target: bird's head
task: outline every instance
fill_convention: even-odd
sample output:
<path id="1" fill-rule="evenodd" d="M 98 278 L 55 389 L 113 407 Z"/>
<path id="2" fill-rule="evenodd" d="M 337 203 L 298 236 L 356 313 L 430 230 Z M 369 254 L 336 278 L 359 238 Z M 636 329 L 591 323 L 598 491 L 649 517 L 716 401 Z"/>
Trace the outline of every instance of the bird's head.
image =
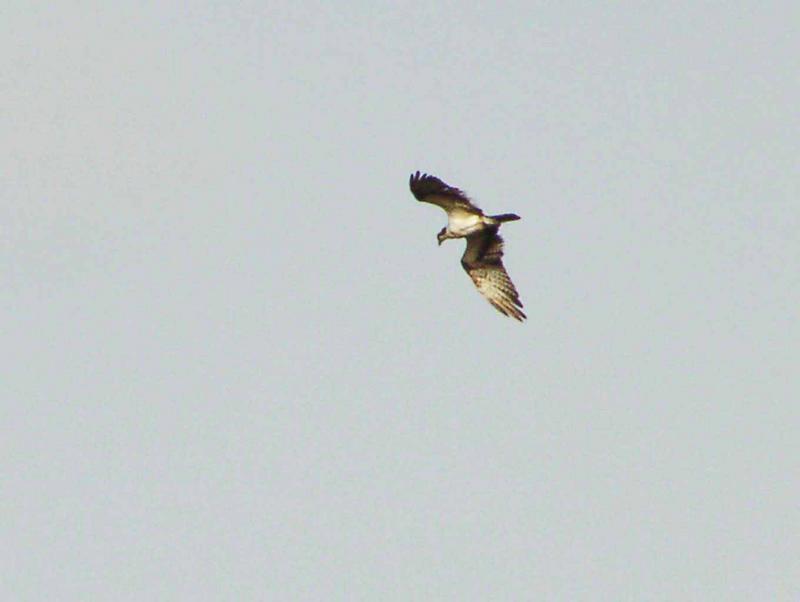
<path id="1" fill-rule="evenodd" d="M 443 241 L 447 238 L 446 233 L 446 228 L 442 228 L 437 234 L 437 239 L 439 246 L 441 245 Z"/>

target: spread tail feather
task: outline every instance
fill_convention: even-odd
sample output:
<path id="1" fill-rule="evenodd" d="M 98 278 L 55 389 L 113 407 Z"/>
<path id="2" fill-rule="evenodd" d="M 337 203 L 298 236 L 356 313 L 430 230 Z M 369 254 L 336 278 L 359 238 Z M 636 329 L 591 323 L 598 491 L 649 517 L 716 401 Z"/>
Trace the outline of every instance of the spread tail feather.
<path id="1" fill-rule="evenodd" d="M 503 222 L 514 221 L 521 219 L 518 215 L 511 213 L 503 214 L 489 216 L 489 218 L 501 223 Z"/>

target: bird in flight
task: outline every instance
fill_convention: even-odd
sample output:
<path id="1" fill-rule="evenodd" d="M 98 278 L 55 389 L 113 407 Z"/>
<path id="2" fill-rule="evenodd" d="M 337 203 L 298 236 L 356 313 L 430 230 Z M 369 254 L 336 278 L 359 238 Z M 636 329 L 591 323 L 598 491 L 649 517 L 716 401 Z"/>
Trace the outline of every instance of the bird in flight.
<path id="1" fill-rule="evenodd" d="M 410 190 L 417 200 L 439 206 L 448 214 L 448 224 L 436 235 L 440 246 L 445 239 L 467 238 L 466 248 L 461 260 L 461 264 L 474 283 L 479 292 L 500 312 L 521 321 L 526 319 L 518 293 L 502 262 L 504 241 L 497 232 L 502 223 L 521 219 L 517 214 L 503 214 L 488 216 L 471 201 L 463 191 L 448 185 L 438 178 L 418 171 L 410 177 Z"/>

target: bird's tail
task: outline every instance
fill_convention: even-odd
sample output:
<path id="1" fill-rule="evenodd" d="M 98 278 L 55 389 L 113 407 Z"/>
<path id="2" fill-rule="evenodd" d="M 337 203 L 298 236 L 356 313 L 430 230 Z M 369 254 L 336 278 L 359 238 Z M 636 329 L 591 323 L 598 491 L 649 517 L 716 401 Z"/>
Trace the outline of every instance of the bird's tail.
<path id="1" fill-rule="evenodd" d="M 518 215 L 511 213 L 502 214 L 490 216 L 489 215 L 490 219 L 494 220 L 500 223 L 519 220 L 522 219 Z"/>

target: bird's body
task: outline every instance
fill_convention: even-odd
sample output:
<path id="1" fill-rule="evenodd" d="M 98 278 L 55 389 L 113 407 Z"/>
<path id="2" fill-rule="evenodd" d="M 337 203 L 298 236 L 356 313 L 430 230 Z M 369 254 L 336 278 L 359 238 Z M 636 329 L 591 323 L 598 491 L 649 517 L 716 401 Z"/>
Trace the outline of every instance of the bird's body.
<path id="1" fill-rule="evenodd" d="M 487 216 L 459 189 L 449 186 L 436 177 L 417 172 L 410 177 L 410 188 L 417 200 L 440 206 L 448 214 L 448 224 L 436 235 L 440 245 L 446 239 L 467 238 L 467 245 L 461 260 L 462 266 L 471 278 L 479 292 L 500 312 L 521 321 L 526 319 L 519 296 L 502 263 L 503 249 L 503 240 L 498 233 L 501 223 L 520 219 L 515 213 Z"/>
<path id="2" fill-rule="evenodd" d="M 445 231 L 449 238 L 458 238 L 465 237 L 477 231 L 482 230 L 485 226 L 485 216 L 466 211 L 459 208 L 454 208 L 448 215 L 448 223 Z"/>

